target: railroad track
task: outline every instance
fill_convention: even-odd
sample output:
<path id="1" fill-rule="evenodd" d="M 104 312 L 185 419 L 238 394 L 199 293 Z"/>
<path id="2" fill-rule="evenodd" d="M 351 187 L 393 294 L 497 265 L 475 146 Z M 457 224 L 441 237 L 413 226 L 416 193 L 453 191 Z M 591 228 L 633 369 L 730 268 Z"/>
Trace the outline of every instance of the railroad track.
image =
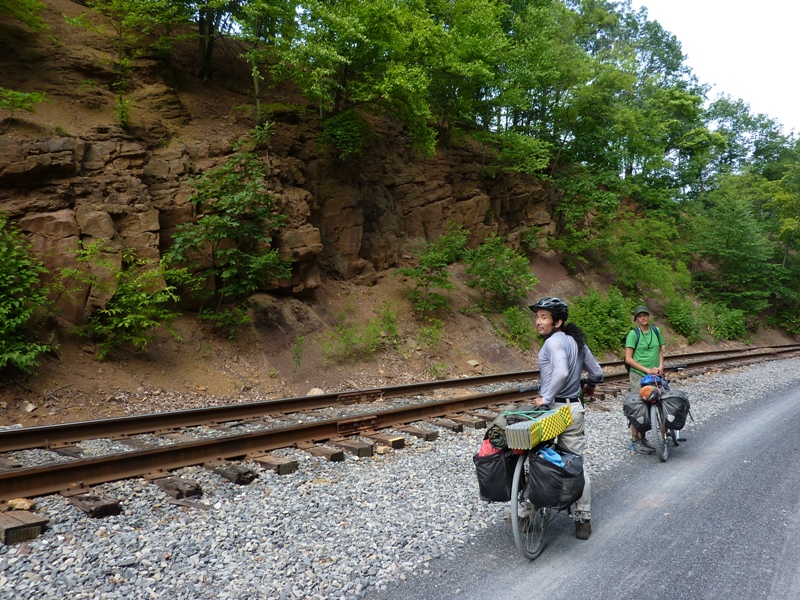
<path id="1" fill-rule="evenodd" d="M 85 511 L 94 484 L 141 476 L 159 483 L 176 498 L 189 495 L 169 473 L 175 469 L 201 464 L 240 484 L 252 479 L 245 468 L 230 462 L 247 459 L 284 473 L 296 468 L 292 461 L 269 453 L 282 448 L 296 448 L 337 461 L 345 451 L 369 457 L 375 445 L 402 446 L 403 434 L 434 440 L 439 426 L 459 430 L 465 426 L 483 426 L 502 406 L 519 402 L 531 396 L 511 385 L 501 390 L 426 401 L 418 396 L 440 390 L 471 388 L 538 379 L 536 370 L 372 389 L 94 421 L 0 431 L 0 479 L 0 501 L 58 493 L 84 499 Z M 800 344 L 668 356 L 668 364 L 685 363 L 688 373 L 785 357 L 800 352 Z M 621 361 L 602 363 L 607 382 L 597 391 L 617 395 L 628 379 Z M 91 439 L 107 447 L 101 456 L 88 456 L 77 444 Z M 25 466 L 27 453 L 52 454 L 54 458 L 43 466 Z M 394 398 L 393 406 L 383 409 Z"/>

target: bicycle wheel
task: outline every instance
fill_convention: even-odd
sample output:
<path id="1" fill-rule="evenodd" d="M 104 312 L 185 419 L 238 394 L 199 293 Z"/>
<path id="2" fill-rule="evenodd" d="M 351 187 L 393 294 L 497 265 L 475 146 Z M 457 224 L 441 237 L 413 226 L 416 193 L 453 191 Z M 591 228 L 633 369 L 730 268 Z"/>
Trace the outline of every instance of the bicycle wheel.
<path id="1" fill-rule="evenodd" d="M 669 457 L 669 447 L 667 441 L 667 432 L 665 419 L 663 409 L 658 405 L 651 405 L 650 410 L 650 414 L 651 426 L 656 438 L 655 441 L 656 454 L 661 462 L 667 461 Z"/>
<path id="2" fill-rule="evenodd" d="M 537 558 L 543 550 L 546 530 L 549 523 L 549 509 L 537 508 L 525 497 L 525 487 L 524 468 L 527 454 L 521 454 L 518 459 L 513 476 L 511 494 L 511 523 L 515 543 L 521 554 L 530 560 Z"/>

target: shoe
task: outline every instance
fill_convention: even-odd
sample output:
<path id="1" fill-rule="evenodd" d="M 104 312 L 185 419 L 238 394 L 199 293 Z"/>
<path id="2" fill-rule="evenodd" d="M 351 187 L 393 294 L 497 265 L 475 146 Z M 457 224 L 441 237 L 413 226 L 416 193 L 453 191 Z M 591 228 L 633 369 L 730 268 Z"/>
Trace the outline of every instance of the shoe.
<path id="1" fill-rule="evenodd" d="M 586 520 L 575 523 L 576 527 L 575 535 L 577 539 L 584 540 L 588 540 L 591 534 L 591 520 Z"/>
<path id="2" fill-rule="evenodd" d="M 648 455 L 654 452 L 644 444 L 642 438 L 632 442 L 630 447 L 634 452 L 639 454 Z"/>
<path id="3" fill-rule="evenodd" d="M 644 446 L 649 449 L 655 451 L 656 449 L 646 438 L 642 438 L 641 441 Z"/>

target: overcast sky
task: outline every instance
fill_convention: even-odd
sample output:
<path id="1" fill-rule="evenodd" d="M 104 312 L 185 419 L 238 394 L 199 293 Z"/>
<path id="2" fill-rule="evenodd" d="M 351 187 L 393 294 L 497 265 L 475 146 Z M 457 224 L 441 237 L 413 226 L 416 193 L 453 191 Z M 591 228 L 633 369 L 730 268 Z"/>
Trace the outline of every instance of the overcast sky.
<path id="1" fill-rule="evenodd" d="M 662 27 L 676 36 L 681 43 L 686 61 L 701 82 L 714 85 L 708 97 L 712 100 L 723 93 L 746 102 L 751 106 L 751 113 L 763 113 L 783 124 L 786 133 L 793 129 L 796 134 L 800 134 L 800 0 L 632 0 L 632 8 L 647 7 L 650 20 L 658 21 Z"/>

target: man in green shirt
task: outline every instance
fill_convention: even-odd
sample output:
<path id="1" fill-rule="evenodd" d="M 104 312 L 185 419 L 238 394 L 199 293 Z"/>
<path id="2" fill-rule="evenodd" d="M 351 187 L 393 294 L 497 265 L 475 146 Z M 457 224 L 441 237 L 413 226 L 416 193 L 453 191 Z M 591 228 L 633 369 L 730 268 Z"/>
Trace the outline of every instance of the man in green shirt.
<path id="1" fill-rule="evenodd" d="M 646 306 L 640 305 L 633 309 L 633 319 L 638 328 L 629 331 L 625 345 L 625 362 L 630 368 L 629 378 L 631 393 L 639 393 L 642 377 L 647 374 L 664 375 L 664 339 L 659 329 L 649 324 L 650 314 Z M 646 439 L 643 432 L 640 432 L 631 424 L 632 445 L 635 452 L 643 454 L 651 453 L 655 449 Z"/>

